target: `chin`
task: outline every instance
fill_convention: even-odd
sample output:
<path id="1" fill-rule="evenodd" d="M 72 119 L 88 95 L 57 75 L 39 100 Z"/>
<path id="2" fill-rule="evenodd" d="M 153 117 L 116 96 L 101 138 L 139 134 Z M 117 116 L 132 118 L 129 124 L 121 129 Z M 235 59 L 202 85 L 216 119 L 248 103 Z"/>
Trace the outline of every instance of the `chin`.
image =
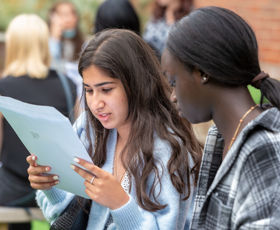
<path id="1" fill-rule="evenodd" d="M 187 120 L 191 123 L 193 124 L 197 124 L 199 123 L 206 122 L 204 121 L 197 116 L 186 114 L 185 114 L 181 111 L 180 110 L 179 115 Z"/>
<path id="2" fill-rule="evenodd" d="M 113 129 L 114 128 L 113 125 L 108 122 L 101 122 L 100 120 L 100 122 L 105 129 Z"/>
<path id="3" fill-rule="evenodd" d="M 113 129 L 116 128 L 111 125 L 104 125 L 102 126 L 106 129 Z"/>

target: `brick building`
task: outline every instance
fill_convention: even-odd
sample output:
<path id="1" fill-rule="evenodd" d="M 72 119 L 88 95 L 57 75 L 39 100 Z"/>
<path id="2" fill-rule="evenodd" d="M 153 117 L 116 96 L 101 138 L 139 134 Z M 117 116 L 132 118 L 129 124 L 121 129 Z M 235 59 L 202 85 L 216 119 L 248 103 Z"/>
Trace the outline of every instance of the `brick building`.
<path id="1" fill-rule="evenodd" d="M 238 14 L 242 17 L 248 22 L 255 32 L 257 37 L 259 48 L 259 56 L 262 68 L 266 72 L 267 72 L 273 77 L 280 79 L 280 1 L 274 0 L 209 0 L 195 0 L 195 7 L 211 6 L 218 6 L 226 8 L 232 10 Z"/>

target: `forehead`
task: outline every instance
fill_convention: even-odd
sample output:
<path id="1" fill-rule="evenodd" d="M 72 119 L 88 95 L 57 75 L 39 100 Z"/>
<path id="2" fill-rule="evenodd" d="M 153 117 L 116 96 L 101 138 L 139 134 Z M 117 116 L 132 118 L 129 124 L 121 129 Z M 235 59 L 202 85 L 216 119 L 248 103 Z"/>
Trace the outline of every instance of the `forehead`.
<path id="1" fill-rule="evenodd" d="M 56 9 L 56 12 L 59 13 L 71 13 L 75 10 L 73 10 L 73 6 L 71 4 L 67 3 L 63 3 L 59 5 L 58 5 Z"/>
<path id="2" fill-rule="evenodd" d="M 162 71 L 166 71 L 170 73 L 174 73 L 176 69 L 177 71 L 179 67 L 180 69 L 182 65 L 183 64 L 179 64 L 181 63 L 167 50 L 165 50 L 162 55 L 161 60 Z"/>
<path id="3" fill-rule="evenodd" d="M 175 0 L 156 0 L 157 3 L 161 6 L 167 6 L 173 1 L 177 1 Z"/>
<path id="4" fill-rule="evenodd" d="M 98 83 L 107 81 L 114 82 L 118 82 L 119 80 L 120 79 L 113 78 L 104 70 L 100 68 L 95 66 L 96 65 L 91 65 L 82 72 L 83 77 L 83 81 L 86 83 L 87 82 L 93 82 Z"/>

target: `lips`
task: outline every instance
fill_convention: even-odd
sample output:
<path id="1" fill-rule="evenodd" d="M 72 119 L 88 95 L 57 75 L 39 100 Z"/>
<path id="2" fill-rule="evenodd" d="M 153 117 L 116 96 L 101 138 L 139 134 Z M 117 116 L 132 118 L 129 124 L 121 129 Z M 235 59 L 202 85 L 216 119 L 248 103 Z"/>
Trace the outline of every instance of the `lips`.
<path id="1" fill-rule="evenodd" d="M 101 121 L 107 121 L 109 118 L 111 114 L 109 113 L 100 113 L 102 114 L 97 114 L 97 118 Z"/>

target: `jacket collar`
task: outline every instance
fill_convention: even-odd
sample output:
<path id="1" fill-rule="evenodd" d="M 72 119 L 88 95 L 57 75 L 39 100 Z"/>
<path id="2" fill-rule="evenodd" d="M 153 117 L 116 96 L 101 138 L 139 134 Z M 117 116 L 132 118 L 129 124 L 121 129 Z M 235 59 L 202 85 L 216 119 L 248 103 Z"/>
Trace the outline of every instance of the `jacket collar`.
<path id="1" fill-rule="evenodd" d="M 242 146 L 246 140 L 252 133 L 255 130 L 261 127 L 263 131 L 263 129 L 273 132 L 280 132 L 280 111 L 276 108 L 272 108 L 263 112 L 257 117 L 246 125 L 240 133 L 230 149 L 227 154 L 219 168 L 213 181 L 213 182 L 207 192 L 206 197 L 208 197 L 220 181 L 226 174 L 233 164 L 238 156 L 239 151 Z M 214 150 L 218 149 L 220 155 L 221 153 L 222 155 L 223 149 L 220 148 L 223 143 L 223 139 L 218 131 L 217 127 L 213 126 L 209 132 L 216 136 L 217 138 L 215 145 L 210 149 Z M 215 152 L 209 151 L 211 155 Z M 207 154 L 207 152 L 204 153 Z"/>

